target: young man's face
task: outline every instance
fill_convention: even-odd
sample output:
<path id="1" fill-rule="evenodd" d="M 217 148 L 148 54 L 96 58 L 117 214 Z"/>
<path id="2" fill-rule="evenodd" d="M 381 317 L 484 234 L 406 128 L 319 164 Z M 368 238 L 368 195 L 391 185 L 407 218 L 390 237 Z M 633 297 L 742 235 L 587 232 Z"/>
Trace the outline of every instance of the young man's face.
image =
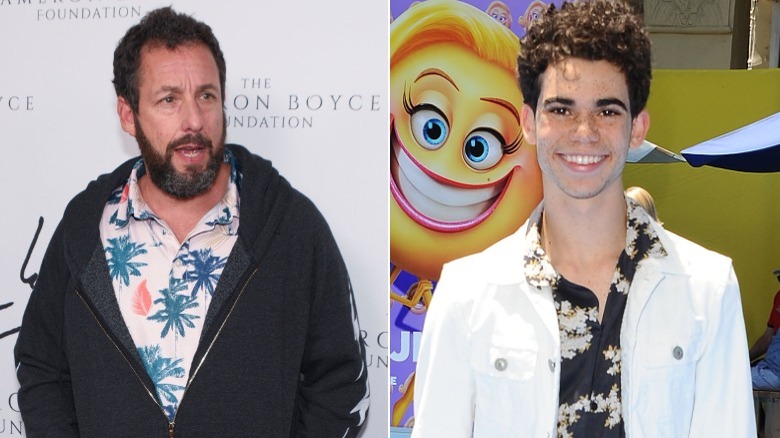
<path id="1" fill-rule="evenodd" d="M 578 199 L 594 198 L 606 190 L 622 190 L 621 174 L 629 147 L 637 147 L 643 142 L 649 123 L 649 116 L 644 110 L 632 120 L 629 110 L 629 97 L 625 75 L 615 66 L 605 61 L 592 61 L 575 58 L 570 58 L 554 65 L 550 65 L 541 77 L 541 88 L 536 113 L 526 103 L 522 113 L 523 128 L 529 142 L 536 143 L 538 160 L 543 175 L 545 198 L 559 194 Z"/>
<path id="2" fill-rule="evenodd" d="M 126 101 L 120 97 L 118 108 L 123 128 L 137 139 L 150 176 L 155 184 L 168 193 L 181 198 L 189 198 L 207 190 L 213 182 L 223 157 L 225 128 L 218 67 L 209 49 L 201 44 L 190 44 L 170 50 L 162 46 L 142 49 L 140 73 L 138 114 L 134 114 Z"/>

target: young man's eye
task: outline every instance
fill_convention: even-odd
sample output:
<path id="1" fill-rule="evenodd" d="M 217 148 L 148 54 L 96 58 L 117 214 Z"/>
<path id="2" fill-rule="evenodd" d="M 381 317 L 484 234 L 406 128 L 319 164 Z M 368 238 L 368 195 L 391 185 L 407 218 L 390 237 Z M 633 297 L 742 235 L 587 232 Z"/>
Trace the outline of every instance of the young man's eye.
<path id="1" fill-rule="evenodd" d="M 613 109 L 604 109 L 602 112 L 603 117 L 604 116 L 611 117 L 617 116 L 621 114 L 621 111 Z"/>

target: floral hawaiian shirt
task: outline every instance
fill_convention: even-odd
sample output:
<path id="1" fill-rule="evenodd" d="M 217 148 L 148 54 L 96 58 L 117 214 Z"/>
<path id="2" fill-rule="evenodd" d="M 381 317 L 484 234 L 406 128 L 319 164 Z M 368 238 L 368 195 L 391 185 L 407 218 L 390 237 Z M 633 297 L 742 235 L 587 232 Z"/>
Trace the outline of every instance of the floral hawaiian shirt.
<path id="1" fill-rule="evenodd" d="M 621 361 L 620 330 L 630 285 L 640 262 L 649 257 L 663 257 L 667 255 L 657 235 L 650 225 L 651 219 L 643 209 L 631 199 L 627 199 L 627 224 L 626 247 L 620 255 L 605 306 L 601 323 L 597 320 L 600 312 L 596 295 L 589 289 L 571 282 L 555 272 L 541 245 L 542 209 L 538 209 L 538 217 L 532 217 L 527 237 L 531 243 L 529 251 L 525 256 L 525 274 L 529 284 L 539 287 L 551 285 L 558 316 L 561 344 L 561 370 L 558 421 L 558 436 L 562 438 L 579 437 L 625 437 L 625 432 L 622 419 L 621 394 Z"/>
<path id="2" fill-rule="evenodd" d="M 126 183 L 116 189 L 105 206 L 100 226 L 101 239 L 120 310 L 145 367 L 155 386 L 158 397 L 169 419 L 173 419 L 186 386 L 194 354 L 197 348 L 206 315 L 214 290 L 237 238 L 239 222 L 239 193 L 240 175 L 237 171 L 232 153 L 225 150 L 225 160 L 231 167 L 229 183 L 224 196 L 198 223 L 183 242 L 179 242 L 170 227 L 152 211 L 141 196 L 137 180 L 146 173 L 143 159 L 136 163 Z"/>

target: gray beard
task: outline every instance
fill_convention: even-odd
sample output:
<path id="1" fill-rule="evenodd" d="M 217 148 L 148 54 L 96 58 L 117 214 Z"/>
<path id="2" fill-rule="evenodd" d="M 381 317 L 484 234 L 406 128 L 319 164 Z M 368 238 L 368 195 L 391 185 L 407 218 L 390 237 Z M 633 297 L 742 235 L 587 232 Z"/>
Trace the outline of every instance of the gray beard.
<path id="1" fill-rule="evenodd" d="M 224 153 L 224 133 L 216 151 L 211 141 L 199 134 L 189 134 L 167 145 L 165 156 L 157 153 L 146 136 L 137 117 L 135 121 L 136 131 L 136 139 L 140 149 L 142 157 L 145 163 L 146 171 L 154 185 L 166 193 L 176 198 L 185 200 L 190 199 L 207 191 L 214 183 L 222 162 Z M 172 157 L 175 147 L 187 143 L 195 143 L 204 148 L 211 155 L 205 170 L 188 169 L 184 172 L 177 172 L 172 163 Z"/>

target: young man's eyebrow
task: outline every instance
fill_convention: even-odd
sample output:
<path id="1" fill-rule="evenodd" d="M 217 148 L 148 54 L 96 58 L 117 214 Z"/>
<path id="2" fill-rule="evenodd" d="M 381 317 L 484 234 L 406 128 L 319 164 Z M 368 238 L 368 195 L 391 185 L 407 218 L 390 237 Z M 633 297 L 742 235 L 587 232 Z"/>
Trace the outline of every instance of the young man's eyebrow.
<path id="1" fill-rule="evenodd" d="M 543 102 L 543 106 L 553 105 L 557 104 L 570 106 L 574 105 L 574 100 L 572 99 L 561 97 L 553 97 L 551 98 L 545 99 Z"/>
<path id="2" fill-rule="evenodd" d="M 596 100 L 596 107 L 604 107 L 612 105 L 618 106 L 624 110 L 628 112 L 628 108 L 625 102 L 620 99 L 616 98 L 604 98 Z M 570 106 L 574 105 L 574 100 L 572 99 L 560 97 L 547 98 L 543 103 L 544 106 L 553 105 L 565 105 Z"/>
<path id="3" fill-rule="evenodd" d="M 627 105 L 621 100 L 617 98 L 603 98 L 605 99 L 600 99 L 596 102 L 598 107 L 603 107 L 607 106 L 614 105 L 621 107 L 623 110 L 628 111 Z"/>

